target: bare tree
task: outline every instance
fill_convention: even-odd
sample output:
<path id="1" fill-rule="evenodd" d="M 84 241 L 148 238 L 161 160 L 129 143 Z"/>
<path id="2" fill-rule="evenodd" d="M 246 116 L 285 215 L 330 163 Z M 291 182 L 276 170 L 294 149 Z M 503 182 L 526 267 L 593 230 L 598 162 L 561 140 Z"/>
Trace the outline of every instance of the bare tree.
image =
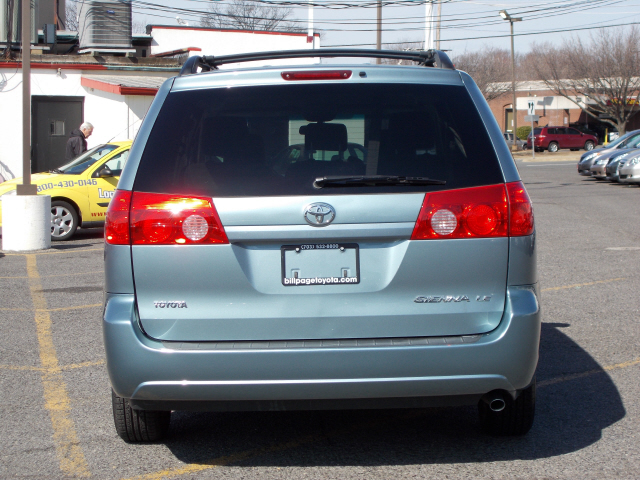
<path id="1" fill-rule="evenodd" d="M 452 60 L 457 69 L 467 72 L 475 81 L 487 101 L 494 99 L 512 90 L 511 77 L 511 53 L 507 50 L 489 46 L 483 46 L 479 50 L 472 52 L 465 52 L 458 55 L 453 55 Z"/>
<path id="2" fill-rule="evenodd" d="M 560 47 L 549 44 L 534 45 L 532 54 L 539 78 L 544 81 L 549 89 L 573 102 L 591 116 L 616 127 L 621 135 L 625 132 L 627 122 L 638 110 L 640 83 L 640 58 L 638 50 L 640 46 L 640 30 L 634 26 L 626 30 L 602 29 L 590 36 L 590 41 L 586 44 L 579 38 L 566 39 Z"/>
<path id="3" fill-rule="evenodd" d="M 65 25 L 67 31 L 78 32 L 78 6 L 75 0 L 67 0 L 65 7 L 65 14 L 66 18 Z"/>
<path id="4" fill-rule="evenodd" d="M 303 31 L 305 30 L 289 21 L 292 11 L 290 7 L 270 6 L 251 0 L 231 0 L 227 3 L 216 2 L 209 5 L 209 11 L 201 18 L 201 26 L 212 28 L 230 28 L 254 31 Z"/>

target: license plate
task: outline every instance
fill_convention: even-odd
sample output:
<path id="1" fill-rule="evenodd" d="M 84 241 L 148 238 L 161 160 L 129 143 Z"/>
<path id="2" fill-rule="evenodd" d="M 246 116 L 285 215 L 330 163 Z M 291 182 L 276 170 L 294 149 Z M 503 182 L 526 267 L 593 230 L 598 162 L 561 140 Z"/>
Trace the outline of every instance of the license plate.
<path id="1" fill-rule="evenodd" d="M 343 285 L 358 284 L 360 280 L 359 271 L 359 248 L 357 243 L 321 243 L 313 244 L 285 245 L 281 247 L 281 270 L 282 285 L 287 286 L 332 285 Z"/>

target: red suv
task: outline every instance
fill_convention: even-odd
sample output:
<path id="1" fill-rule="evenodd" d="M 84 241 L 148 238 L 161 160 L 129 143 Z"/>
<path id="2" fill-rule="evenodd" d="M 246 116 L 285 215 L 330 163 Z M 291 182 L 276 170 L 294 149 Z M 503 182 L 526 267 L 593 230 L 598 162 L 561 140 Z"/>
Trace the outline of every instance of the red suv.
<path id="1" fill-rule="evenodd" d="M 536 150 L 542 150 L 547 149 L 551 152 L 556 152 L 562 148 L 567 148 L 571 150 L 576 150 L 583 148 L 586 150 L 591 150 L 596 146 L 598 142 L 596 137 L 592 135 L 583 133 L 574 128 L 566 127 L 561 127 L 547 126 L 543 127 L 534 128 L 533 134 L 535 138 L 535 146 Z M 527 140 L 528 149 L 532 147 L 532 135 L 530 134 Z"/>

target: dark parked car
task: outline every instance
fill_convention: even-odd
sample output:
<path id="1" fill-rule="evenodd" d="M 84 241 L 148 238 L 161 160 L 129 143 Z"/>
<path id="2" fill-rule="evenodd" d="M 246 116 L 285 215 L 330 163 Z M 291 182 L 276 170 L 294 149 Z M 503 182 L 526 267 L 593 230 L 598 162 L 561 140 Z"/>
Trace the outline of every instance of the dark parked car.
<path id="1" fill-rule="evenodd" d="M 588 151 L 593 149 L 598 143 L 597 137 L 583 133 L 574 128 L 568 127 L 552 126 L 534 128 L 533 135 L 535 139 L 535 145 L 536 151 L 547 149 L 550 152 L 556 152 L 560 149 L 564 149 L 577 150 L 583 148 Z M 529 148 L 532 148 L 532 136 L 530 133 L 527 143 Z"/>

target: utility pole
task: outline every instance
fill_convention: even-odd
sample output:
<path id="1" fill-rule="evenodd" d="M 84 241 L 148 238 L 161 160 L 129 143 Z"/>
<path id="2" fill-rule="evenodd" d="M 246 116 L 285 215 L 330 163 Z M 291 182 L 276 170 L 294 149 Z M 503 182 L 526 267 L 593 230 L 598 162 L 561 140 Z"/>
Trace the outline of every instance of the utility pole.
<path id="1" fill-rule="evenodd" d="M 433 6 L 433 2 L 430 0 L 425 5 L 425 39 L 424 50 L 429 50 L 434 48 L 434 29 Z"/>
<path id="2" fill-rule="evenodd" d="M 315 48 L 314 37 L 314 16 L 312 0 L 308 0 L 308 28 L 307 43 L 312 43 L 312 49 Z"/>
<path id="3" fill-rule="evenodd" d="M 23 180 L 22 184 L 17 185 L 17 195 L 37 195 L 37 187 L 31 184 L 31 137 L 30 133 L 31 113 L 30 58 L 31 30 L 31 2 L 34 0 L 22 0 L 21 21 L 22 57 L 22 97 L 23 137 L 22 141 L 23 149 Z"/>
<path id="4" fill-rule="evenodd" d="M 21 55 L 22 71 L 23 107 L 22 111 L 23 131 L 22 148 L 23 152 L 23 176 L 22 183 L 16 185 L 16 195 L 6 196 L 1 203 L 3 224 L 2 249 L 8 251 L 32 251 L 50 248 L 51 240 L 51 197 L 47 195 L 37 195 L 37 187 L 31 183 L 31 137 L 30 132 L 31 112 L 30 58 L 31 36 L 31 4 L 33 0 L 22 0 L 21 19 L 21 27 L 22 51 Z"/>
<path id="5" fill-rule="evenodd" d="M 515 64 L 514 41 L 514 22 L 522 21 L 522 17 L 511 17 L 506 10 L 501 10 L 499 13 L 503 19 L 510 22 L 511 32 L 511 46 L 512 68 L 512 84 L 513 102 L 512 107 L 513 129 L 513 136 L 514 138 L 512 148 L 513 152 L 517 150 L 517 119 L 516 98 L 515 75 Z"/>
<path id="6" fill-rule="evenodd" d="M 377 5 L 377 37 L 376 48 L 381 51 L 382 48 L 381 38 L 382 34 L 382 0 L 378 0 Z M 381 58 L 377 58 L 375 63 L 380 64 L 381 62 Z"/>
<path id="7" fill-rule="evenodd" d="M 436 37 L 435 47 L 437 50 L 441 50 L 440 39 L 441 41 L 441 20 L 442 4 L 442 0 L 438 0 L 437 12 L 436 33 Z"/>

